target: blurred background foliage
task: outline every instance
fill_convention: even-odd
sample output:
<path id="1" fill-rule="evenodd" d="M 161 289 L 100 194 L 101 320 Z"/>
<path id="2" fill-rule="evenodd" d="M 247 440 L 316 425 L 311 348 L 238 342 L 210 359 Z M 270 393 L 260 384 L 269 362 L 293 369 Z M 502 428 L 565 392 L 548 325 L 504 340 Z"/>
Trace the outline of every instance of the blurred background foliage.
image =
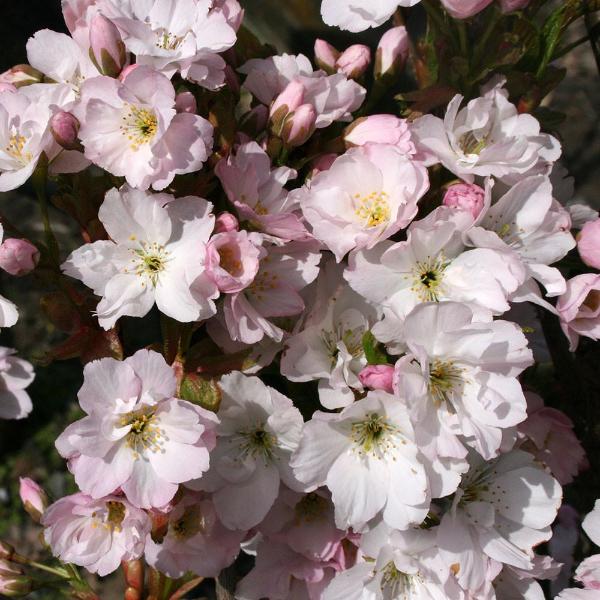
<path id="1" fill-rule="evenodd" d="M 34 403 L 33 415 L 23 421 L 0 421 L 0 537 L 19 542 L 23 551 L 36 546 L 37 529 L 31 527 L 18 499 L 18 476 L 29 476 L 39 481 L 55 498 L 71 492 L 74 485 L 54 447 L 54 440 L 67 424 L 79 417 L 76 396 L 82 378 L 80 361 L 76 359 L 43 365 L 42 360 L 47 351 L 65 337 L 42 316 L 39 304 L 39 292 L 33 290 L 31 278 L 15 279 L 0 273 L 1 292 L 19 305 L 22 314 L 16 327 L 0 332 L 0 344 L 17 348 L 22 355 L 36 364 L 36 380 L 29 389 Z M 526 383 L 543 395 L 549 405 L 562 409 L 574 420 L 577 432 L 587 450 L 591 468 L 565 490 L 566 498 L 578 511 L 586 512 L 592 508 L 594 499 L 600 496 L 600 346 L 584 340 L 574 361 L 555 320 L 546 316 L 543 320 L 544 333 L 551 341 L 550 353 L 545 348 L 539 325 L 532 335 L 532 343 L 542 347 L 542 363 L 528 373 Z M 598 123 L 600 115 L 600 89 L 596 64 L 588 44 L 583 44 L 559 61 L 559 67 L 566 67 L 566 78 L 546 99 L 543 105 L 565 117 L 552 128 L 564 143 L 563 163 L 575 178 L 575 198 L 600 208 L 598 168 L 600 141 Z M 354 35 L 324 26 L 319 15 L 319 0 L 241 0 L 247 12 L 247 24 L 260 40 L 272 45 L 279 52 L 302 52 L 312 59 L 314 39 L 321 36 L 341 50 L 354 43 L 365 43 L 375 50 L 378 40 L 388 26 Z M 0 53 L 0 72 L 16 64 L 26 62 L 25 44 L 28 38 L 43 27 L 66 32 L 58 0 L 28 0 L 17 2 L 3 0 L 0 4 L 0 36 L 3 41 Z M 26 186 L 20 190 L 0 195 L 0 211 L 34 241 L 42 238 L 36 204 L 31 188 Z M 125 321 L 126 354 L 160 338 L 158 317 L 153 313 L 143 324 Z M 64 256 L 82 243 L 76 225 L 58 210 L 52 209 L 53 225 Z M 411 31 L 422 33 L 425 21 L 423 8 L 416 7 L 408 24 Z M 398 82 L 397 92 L 407 92 L 416 88 L 409 74 Z M 568 34 L 568 40 L 574 41 L 586 34 L 582 22 Z M 397 111 L 398 107 L 390 95 L 379 110 Z M 568 263 L 571 275 L 576 274 L 577 262 Z M 564 0 L 547 3 L 554 8 Z"/>

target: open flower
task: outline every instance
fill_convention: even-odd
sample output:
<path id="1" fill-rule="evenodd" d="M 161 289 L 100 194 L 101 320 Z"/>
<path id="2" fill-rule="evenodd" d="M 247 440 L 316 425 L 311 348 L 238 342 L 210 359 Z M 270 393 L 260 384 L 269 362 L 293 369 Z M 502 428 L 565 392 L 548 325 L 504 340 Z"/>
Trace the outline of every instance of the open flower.
<path id="1" fill-rule="evenodd" d="M 322 0 L 321 13 L 324 21 L 327 25 L 340 27 L 351 32 L 359 32 L 371 27 L 377 27 L 381 25 L 391 17 L 398 6 L 409 7 L 417 4 L 421 0 Z"/>
<path id="2" fill-rule="evenodd" d="M 150 519 L 144 511 L 133 506 L 121 496 L 109 496 L 99 499 L 94 499 L 82 492 L 60 499 L 49 507 L 44 514 L 42 522 L 45 528 L 44 536 L 54 555 L 64 562 L 85 567 L 88 571 L 104 576 L 118 569 L 122 561 L 128 561 L 140 558 L 144 550 L 145 540 L 151 529 Z"/>
<path id="3" fill-rule="evenodd" d="M 312 233 L 334 253 L 338 262 L 352 249 L 371 248 L 408 225 L 417 213 L 417 202 L 427 191 L 429 184 L 427 173 L 423 167 L 410 161 L 402 152 L 390 145 L 369 145 L 350 150 L 336 160 L 328 170 L 320 172 L 306 185 L 292 194 L 300 204 L 305 217 L 312 227 Z"/>
<path id="4" fill-rule="evenodd" d="M 35 378 L 33 367 L 29 362 L 15 356 L 16 351 L 10 348 L 0 347 L 0 419 L 21 419 L 26 417 L 33 409 L 31 398 L 25 390 Z"/>
<path id="5" fill-rule="evenodd" d="M 229 12 L 221 8 L 217 3 L 200 0 L 153 0 L 141 4 L 133 0 L 99 0 L 98 4 L 105 15 L 111 19 L 120 29 L 127 49 L 136 55 L 136 63 L 154 68 L 170 78 L 178 72 L 182 77 L 209 89 L 215 89 L 224 83 L 225 60 L 218 54 L 232 47 L 236 40 L 236 19 L 230 17 Z M 238 3 L 233 1 L 240 12 Z"/>
<path id="6" fill-rule="evenodd" d="M 429 485 L 422 457 L 414 440 L 414 431 L 404 404 L 385 392 L 373 390 L 362 400 L 356 402 L 337 413 L 316 412 L 305 426 L 299 446 L 292 460 L 292 467 L 297 478 L 311 491 L 325 484 L 332 493 L 337 526 L 343 529 L 350 527 L 359 530 L 376 517 L 381 517 L 390 526 L 399 529 L 406 529 L 412 524 L 420 524 L 426 517 L 430 503 Z"/>
<path id="7" fill-rule="evenodd" d="M 13 326 L 18 321 L 18 310 L 15 304 L 1 295 L 0 296 L 0 328 Z M 4 231 L 0 222 L 0 242 L 2 242 Z M 0 173 L 0 180 L 2 176 Z"/>
<path id="8" fill-rule="evenodd" d="M 206 246 L 214 225 L 214 217 L 211 213 L 212 205 L 203 199 L 193 197 L 175 198 L 166 194 L 153 194 L 129 188 L 126 184 L 121 190 L 113 189 L 108 192 L 99 211 L 99 217 L 112 240 L 84 245 L 72 253 L 62 267 L 66 274 L 82 281 L 102 298 L 97 308 L 100 325 L 106 329 L 113 327 L 117 320 L 124 315 L 142 317 L 147 314 L 155 303 L 164 314 L 182 322 L 192 322 L 212 316 L 217 311 L 213 301 L 219 294 L 217 286 L 205 270 Z"/>
<path id="9" fill-rule="evenodd" d="M 197 171 L 201 168 L 211 150 L 213 128 L 207 120 L 197 115 L 184 112 L 176 114 L 175 103 L 175 90 L 167 77 L 147 67 L 139 66 L 129 73 L 123 82 L 109 77 L 98 77 L 86 80 L 81 89 L 81 101 L 73 111 L 81 123 L 79 137 L 85 149 L 85 157 L 115 176 L 123 176 L 132 187 L 162 189 L 171 183 L 175 175 Z"/>
<path id="10" fill-rule="evenodd" d="M 289 465 L 291 454 L 297 447 L 300 438 L 303 422 L 302 416 L 291 400 L 274 389 L 267 386 L 257 377 L 247 377 L 240 372 L 233 372 L 221 378 L 222 399 L 218 415 L 221 421 L 217 431 L 217 445 L 211 456 L 211 470 L 196 482 L 188 483 L 188 487 L 212 492 L 215 509 L 220 520 L 230 529 L 250 529 L 262 521 L 278 496 L 281 481 L 293 489 L 301 487 L 293 475 Z"/>
<path id="11" fill-rule="evenodd" d="M 78 396 L 81 407 L 87 416 L 71 425 L 56 439 L 56 446 L 62 456 L 69 459 L 71 470 L 80 489 L 94 498 L 100 498 L 120 488 L 133 505 L 145 508 L 165 506 L 178 491 L 178 484 L 200 477 L 209 467 L 209 452 L 215 445 L 215 427 L 219 420 L 214 414 L 188 402 L 175 398 L 176 382 L 175 375 L 162 356 L 154 351 L 141 350 L 122 362 L 109 357 L 88 363 L 84 370 L 84 382 Z"/>
<path id="12" fill-rule="evenodd" d="M 580 335 L 595 340 L 600 339 L 600 275 L 593 273 L 588 273 L 576 276 L 567 281 L 566 291 L 558 300 L 556 308 L 560 319 L 561 328 L 570 342 L 570 350 L 573 351 L 578 347 Z"/>

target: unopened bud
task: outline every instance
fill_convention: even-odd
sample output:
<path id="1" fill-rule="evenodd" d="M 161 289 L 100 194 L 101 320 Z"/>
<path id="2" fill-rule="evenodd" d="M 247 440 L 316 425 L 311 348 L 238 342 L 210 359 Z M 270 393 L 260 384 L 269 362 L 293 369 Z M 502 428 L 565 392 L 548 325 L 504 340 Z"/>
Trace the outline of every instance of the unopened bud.
<path id="1" fill-rule="evenodd" d="M 50 121 L 50 130 L 56 142 L 62 147 L 69 150 L 77 149 L 80 147 L 78 139 L 80 124 L 77 118 L 71 113 L 63 111 L 59 111 L 53 115 Z"/>
<path id="2" fill-rule="evenodd" d="M 324 40 L 320 39 L 317 39 L 314 46 L 315 60 L 319 68 L 330 74 L 336 73 L 336 62 L 340 56 L 341 53 L 333 46 Z"/>
<path id="3" fill-rule="evenodd" d="M 43 514 L 48 506 L 48 498 L 43 488 L 33 480 L 27 477 L 25 478 L 20 478 L 19 494 L 24 507 L 33 520 L 39 523 Z"/>
<path id="4" fill-rule="evenodd" d="M 359 378 L 361 382 L 366 388 L 374 390 L 382 390 L 393 394 L 393 385 L 394 367 L 390 365 L 369 365 L 362 370 L 359 374 Z"/>
<path id="5" fill-rule="evenodd" d="M 445 193 L 443 200 L 443 204 L 449 207 L 470 212 L 475 220 L 483 209 L 485 202 L 485 191 L 479 186 L 475 184 L 465 183 L 459 183 L 449 187 Z"/>
<path id="6" fill-rule="evenodd" d="M 270 117 L 271 129 L 275 135 L 281 135 L 281 131 L 285 120 L 289 114 L 295 111 L 303 102 L 305 89 L 302 83 L 298 81 L 292 81 L 286 87 L 275 99 L 271 106 L 270 113 Z"/>
<path id="7" fill-rule="evenodd" d="M 104 75 L 116 78 L 126 65 L 127 59 L 127 54 L 126 49 L 118 29 L 113 22 L 101 14 L 97 13 L 91 21 L 89 30 L 90 52 L 90 58 L 100 72 Z"/>
<path id="8" fill-rule="evenodd" d="M 228 212 L 223 212 L 216 217 L 214 231 L 215 234 L 222 233 L 239 230 L 239 222 L 237 218 L 232 214 Z"/>
<path id="9" fill-rule="evenodd" d="M 15 552 L 14 547 L 6 542 L 0 540 L 0 560 L 11 560 Z"/>
<path id="10" fill-rule="evenodd" d="M 281 134 L 281 138 L 287 146 L 296 147 L 305 143 L 312 135 L 316 128 L 316 122 L 317 114 L 315 108 L 310 104 L 303 104 L 296 109 L 293 113 L 289 114 L 284 123 Z"/>
<path id="11" fill-rule="evenodd" d="M 43 73 L 27 64 L 19 64 L 6 71 L 0 75 L 0 83 L 6 83 L 11 84 L 18 88 L 24 86 L 42 82 L 43 80 Z"/>
<path id="12" fill-rule="evenodd" d="M 375 62 L 375 77 L 380 78 L 386 75 L 393 76 L 403 71 L 408 57 L 409 49 L 409 38 L 405 26 L 398 26 L 387 31 L 382 37 L 378 45 Z"/>
<path id="13" fill-rule="evenodd" d="M 338 58 L 335 64 L 337 71 L 343 73 L 350 79 L 358 79 L 366 72 L 371 62 L 371 51 L 367 46 L 359 44 L 355 44 L 346 49 Z"/>
<path id="14" fill-rule="evenodd" d="M 197 103 L 193 93 L 186 91 L 180 93 L 176 95 L 175 100 L 175 108 L 178 113 L 185 113 L 196 114 L 197 108 Z"/>
<path id="15" fill-rule="evenodd" d="M 14 276 L 22 276 L 28 274 L 37 266 L 40 256 L 39 250 L 35 246 L 25 239 L 7 238 L 0 246 L 0 268 Z"/>
<path id="16" fill-rule="evenodd" d="M 28 595 L 32 590 L 32 583 L 30 579 L 24 575 L 23 571 L 12 564 L 0 559 L 0 595 L 7 597 L 22 597 Z"/>

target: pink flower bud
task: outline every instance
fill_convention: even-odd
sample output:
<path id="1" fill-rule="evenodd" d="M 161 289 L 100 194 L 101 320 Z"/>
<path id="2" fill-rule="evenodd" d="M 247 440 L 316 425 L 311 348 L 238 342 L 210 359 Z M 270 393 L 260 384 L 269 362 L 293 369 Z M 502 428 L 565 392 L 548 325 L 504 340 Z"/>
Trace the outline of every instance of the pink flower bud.
<path id="1" fill-rule="evenodd" d="M 376 52 L 375 67 L 375 77 L 380 78 L 386 75 L 393 76 L 403 71 L 409 54 L 409 38 L 405 26 L 398 26 L 387 31 L 381 38 Z"/>
<path id="2" fill-rule="evenodd" d="M 500 0 L 501 10 L 504 13 L 508 13 L 523 9 L 530 3 L 530 0 Z"/>
<path id="3" fill-rule="evenodd" d="M 310 104 L 303 104 L 286 118 L 282 128 L 281 137 L 284 142 L 287 146 L 296 147 L 305 143 L 315 131 L 317 115 L 315 108 Z"/>
<path id="4" fill-rule="evenodd" d="M 180 93 L 176 95 L 175 100 L 175 108 L 178 113 L 185 113 L 196 114 L 197 108 L 197 103 L 193 93 L 186 91 Z"/>
<path id="5" fill-rule="evenodd" d="M 42 516 L 48 504 L 48 499 L 44 490 L 33 480 L 29 478 L 20 478 L 20 484 L 19 491 L 20 497 L 25 509 L 36 522 L 40 522 Z"/>
<path id="6" fill-rule="evenodd" d="M 371 62 L 371 51 L 367 46 L 359 44 L 355 44 L 346 49 L 339 57 L 335 64 L 338 72 L 341 72 L 351 79 L 357 79 L 365 73 Z"/>
<path id="7" fill-rule="evenodd" d="M 24 571 L 15 565 L 0 559 L 0 595 L 7 597 L 23 597 L 29 594 L 32 590 L 32 584 L 30 579 L 24 575 Z"/>
<path id="8" fill-rule="evenodd" d="M 0 246 L 0 268 L 12 275 L 17 276 L 22 276 L 27 274 L 35 268 L 39 260 L 40 255 L 38 249 L 28 241 L 23 239 L 7 238 Z"/>
<path id="9" fill-rule="evenodd" d="M 485 191 L 476 184 L 461 183 L 450 186 L 447 190 L 443 199 L 443 204 L 448 207 L 470 212 L 474 219 L 477 219 L 484 206 Z"/>
<path id="10" fill-rule="evenodd" d="M 490 4 L 493 0 L 441 0 L 442 3 L 446 10 L 453 18 L 460 19 L 464 19 L 469 18 L 479 13 Z"/>
<path id="11" fill-rule="evenodd" d="M 42 82 L 43 80 L 43 75 L 41 72 L 27 64 L 19 64 L 6 71 L 0 75 L 0 82 L 11 84 L 18 88 L 24 86 Z"/>
<path id="12" fill-rule="evenodd" d="M 71 113 L 63 111 L 59 111 L 53 115 L 50 121 L 50 130 L 57 143 L 65 149 L 72 150 L 79 148 L 78 136 L 80 124 L 77 118 Z"/>
<path id="13" fill-rule="evenodd" d="M 359 118 L 344 131 L 344 140 L 348 147 L 361 146 L 372 143 L 379 144 L 388 144 L 396 146 L 401 151 L 406 154 L 411 155 L 415 153 L 415 147 L 411 140 L 411 135 L 406 120 L 397 117 L 389 114 L 380 114 Z"/>
<path id="14" fill-rule="evenodd" d="M 92 18 L 89 30 L 90 52 L 90 57 L 99 71 L 104 75 L 112 77 L 117 77 L 127 63 L 127 52 L 119 31 L 112 21 L 98 13 Z"/>
<path id="15" fill-rule="evenodd" d="M 579 254 L 583 262 L 589 266 L 600 270 L 600 219 L 586 222 L 577 237 L 577 245 Z"/>
<path id="16" fill-rule="evenodd" d="M 121 82 L 125 82 L 126 78 L 137 68 L 140 66 L 137 62 L 133 64 L 129 65 L 124 68 L 119 75 L 118 78 Z"/>
<path id="17" fill-rule="evenodd" d="M 393 394 L 393 385 L 394 367 L 390 365 L 370 365 L 361 370 L 358 376 L 364 387 L 374 390 L 382 390 Z"/>
<path id="18" fill-rule="evenodd" d="M 324 40 L 320 39 L 316 39 L 314 47 L 315 59 L 317 66 L 332 75 L 336 70 L 336 62 L 340 56 L 341 53 L 333 46 Z"/>
<path id="19" fill-rule="evenodd" d="M 270 119 L 272 131 L 276 135 L 280 135 L 283 124 L 287 116 L 298 108 L 303 102 L 305 89 L 302 83 L 298 81 L 292 81 L 286 87 L 275 99 L 271 105 L 270 114 Z"/>
<path id="20" fill-rule="evenodd" d="M 223 212 L 217 216 L 215 222 L 214 233 L 216 234 L 239 230 L 239 222 L 237 218 L 232 214 L 228 212 Z"/>

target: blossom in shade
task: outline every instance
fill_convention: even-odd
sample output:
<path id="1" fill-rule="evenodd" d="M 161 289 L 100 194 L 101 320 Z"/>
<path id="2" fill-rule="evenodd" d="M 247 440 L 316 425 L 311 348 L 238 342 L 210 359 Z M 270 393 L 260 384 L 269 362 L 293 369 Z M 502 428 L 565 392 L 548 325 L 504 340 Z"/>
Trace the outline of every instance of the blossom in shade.
<path id="1" fill-rule="evenodd" d="M 19 480 L 19 495 L 24 508 L 35 521 L 39 522 L 48 505 L 48 498 L 43 488 L 36 482 L 30 478 L 22 476 Z"/>
<path id="2" fill-rule="evenodd" d="M 360 107 L 367 91 L 361 86 L 341 73 L 329 75 L 320 70 L 314 72 L 310 61 L 302 54 L 296 56 L 284 54 L 264 59 L 251 59 L 240 68 L 240 72 L 247 75 L 243 87 L 250 92 L 261 102 L 268 105 L 294 80 L 304 87 L 304 103 L 312 105 L 316 114 L 316 121 L 315 125 L 317 129 L 327 127 L 335 121 L 350 121 L 352 113 Z"/>
<path id="3" fill-rule="evenodd" d="M 494 1 L 492 0 L 441 0 L 442 4 L 446 10 L 453 18 L 460 19 L 464 19 L 469 18 L 477 14 Z"/>
<path id="4" fill-rule="evenodd" d="M 415 153 L 414 145 L 411 140 L 411 136 L 407 121 L 390 114 L 378 114 L 359 118 L 346 128 L 344 135 L 344 140 L 347 147 L 358 146 L 363 146 L 367 144 L 387 144 L 395 146 L 401 153 L 409 156 Z"/>
<path id="5" fill-rule="evenodd" d="M 6 597 L 24 597 L 30 594 L 33 589 L 33 582 L 27 575 L 26 577 L 24 570 L 19 567 L 15 564 L 0 558 L 0 593 Z"/>
<path id="6" fill-rule="evenodd" d="M 240 372 L 232 372 L 221 379 L 222 398 L 218 414 L 221 421 L 217 431 L 218 438 L 216 447 L 211 454 L 211 470 L 198 481 L 188 483 L 188 487 L 213 493 L 214 507 L 221 522 L 230 529 L 247 530 L 259 524 L 265 517 L 279 494 L 281 482 L 292 488 L 301 489 L 289 465 L 291 454 L 297 448 L 303 425 L 302 416 L 291 400 L 274 389 L 267 386 L 257 377 L 247 377 Z"/>
<path id="7" fill-rule="evenodd" d="M 585 264 L 596 269 L 600 269 L 600 219 L 596 219 L 586 222 L 577 236 L 577 248 L 580 256 Z"/>
<path id="8" fill-rule="evenodd" d="M 429 164 L 439 162 L 449 170 L 466 181 L 472 182 L 475 176 L 493 176 L 498 178 L 525 173 L 537 167 L 539 163 L 552 163 L 559 158 L 561 151 L 560 144 L 554 137 L 540 132 L 539 122 L 530 114 L 519 114 L 516 107 L 508 101 L 508 91 L 497 85 L 480 97 L 472 100 L 462 109 L 463 96 L 456 95 L 449 104 L 444 119 L 429 115 L 422 116 L 412 124 L 412 133 L 418 150 L 429 156 Z"/>
<path id="9" fill-rule="evenodd" d="M 426 170 L 417 163 L 412 162 L 394 147 L 387 145 L 368 145 L 350 150 L 336 160 L 328 170 L 317 173 L 304 187 L 292 193 L 300 204 L 305 218 L 311 224 L 314 237 L 324 243 L 335 255 L 338 262 L 352 249 L 370 249 L 408 225 L 417 213 L 417 203 L 430 186 Z"/>
<path id="10" fill-rule="evenodd" d="M 289 180 L 296 177 L 296 171 L 284 166 L 271 169 L 271 163 L 268 154 L 255 142 L 249 142 L 240 146 L 234 155 L 230 155 L 228 159 L 223 159 L 217 164 L 215 171 L 229 199 L 234 205 L 241 220 L 249 222 L 257 230 L 284 241 L 309 239 L 310 237 L 302 221 L 298 203 L 287 191 L 284 187 Z"/>
<path id="11" fill-rule="evenodd" d="M 211 151 L 213 129 L 211 124 L 203 117 L 185 112 L 177 113 L 175 106 L 175 90 L 167 77 L 145 66 L 138 66 L 122 81 L 108 77 L 97 77 L 87 80 L 81 88 L 81 101 L 73 111 L 81 124 L 79 136 L 87 158 L 113 175 L 123 176 L 132 187 L 162 189 L 171 183 L 175 175 L 199 171 Z"/>
<path id="12" fill-rule="evenodd" d="M 443 517 L 438 531 L 437 542 L 442 558 L 455 574 L 457 580 L 463 589 L 475 592 L 484 586 L 485 582 L 494 578 L 489 576 L 490 571 L 498 573 L 504 563 L 525 570 L 531 570 L 534 566 L 534 555 L 533 548 L 551 537 L 551 525 L 555 518 L 562 499 L 562 491 L 557 481 L 537 465 L 532 456 L 519 450 L 513 450 L 490 462 L 471 456 L 472 469 L 464 478 L 454 498 L 452 507 Z"/>
<path id="13" fill-rule="evenodd" d="M 60 499 L 49 507 L 44 514 L 42 521 L 45 540 L 54 555 L 64 562 L 85 567 L 88 571 L 104 576 L 118 569 L 122 561 L 128 561 L 140 558 L 144 550 L 145 540 L 150 531 L 151 525 L 150 519 L 144 511 L 131 505 L 125 498 L 118 496 L 109 496 L 95 500 L 82 492 Z"/>
<path id="14" fill-rule="evenodd" d="M 286 340 L 286 348 L 281 359 L 281 373 L 292 381 L 308 381 L 317 379 L 319 383 L 319 397 L 322 405 L 330 409 L 345 407 L 354 401 L 354 389 L 362 391 L 363 385 L 358 376 L 367 363 L 363 347 L 363 337 L 377 320 L 377 310 L 369 305 L 345 283 L 342 277 L 343 268 L 330 261 L 323 269 L 317 283 L 317 290 L 314 306 L 304 321 L 302 329 Z"/>
<path id="15" fill-rule="evenodd" d="M 406 28 L 401 25 L 390 29 L 384 33 L 379 42 L 376 53 L 375 64 L 375 77 L 380 78 L 386 76 L 394 76 L 398 74 L 403 70 L 409 55 L 410 43 L 409 37 Z"/>
<path id="16" fill-rule="evenodd" d="M 578 347 L 580 335 L 595 340 L 600 339 L 600 275 L 590 273 L 576 276 L 567 281 L 566 292 L 558 300 L 556 307 L 560 320 L 561 327 L 570 342 L 570 350 L 573 351 Z"/>
<path id="17" fill-rule="evenodd" d="M 79 402 L 86 416 L 70 425 L 56 440 L 56 446 L 62 456 L 69 459 L 71 470 L 80 489 L 94 498 L 100 498 L 120 488 L 132 504 L 143 508 L 162 507 L 170 501 L 178 490 L 178 484 L 201 477 L 209 466 L 209 452 L 215 445 L 215 429 L 218 419 L 214 414 L 191 403 L 175 398 L 176 384 L 175 374 L 159 353 L 141 350 L 124 361 L 107 358 L 90 362 L 84 367 L 84 383 L 78 394 Z"/>
<path id="18" fill-rule="evenodd" d="M 147 314 L 155 303 L 164 314 L 182 322 L 192 322 L 212 316 L 217 311 L 213 301 L 219 294 L 218 288 L 206 270 L 206 246 L 214 225 L 214 217 L 211 213 L 212 205 L 203 199 L 192 197 L 175 198 L 166 194 L 152 194 L 125 186 L 119 190 L 113 188 L 107 193 L 99 211 L 99 217 L 111 239 L 87 244 L 74 251 L 61 267 L 66 274 L 80 280 L 102 298 L 97 307 L 98 320 L 103 328 L 108 329 L 123 315 L 142 317 Z"/>
<path id="19" fill-rule="evenodd" d="M 227 5 L 199 0 L 151 0 L 142 4 L 134 0 L 98 0 L 102 11 L 120 28 L 126 48 L 135 55 L 137 63 L 149 66 L 171 78 L 177 72 L 182 77 L 209 89 L 216 89 L 224 83 L 225 60 L 218 54 L 232 47 L 236 40 L 237 14 L 241 9 L 236 1 L 228 0 Z"/>
<path id="20" fill-rule="evenodd" d="M 582 527 L 588 536 L 596 545 L 600 546 L 600 499 L 595 502 L 594 509 L 583 519 Z"/>
<path id="21" fill-rule="evenodd" d="M 324 484 L 331 491 L 337 526 L 343 529 L 349 527 L 359 530 L 375 517 L 380 517 L 391 527 L 405 529 L 424 520 L 429 509 L 430 499 L 428 479 L 414 436 L 414 430 L 404 404 L 384 391 L 370 391 L 365 399 L 355 402 L 338 413 L 325 413 L 317 411 L 305 425 L 300 444 L 292 460 L 292 466 L 296 477 L 310 489 L 316 489 Z"/>
<path id="22" fill-rule="evenodd" d="M 15 304 L 0 294 L 0 328 L 13 326 L 18 321 L 18 310 Z M 4 231 L 0 222 L 0 243 L 2 240 Z M 0 247 L 0 253 L 1 251 L 1 245 Z"/>
<path id="23" fill-rule="evenodd" d="M 0 347 L 0 419 L 23 419 L 33 410 L 32 402 L 29 395 L 25 390 L 32 382 L 35 376 L 33 366 L 28 362 L 15 356 L 16 351 L 10 348 Z"/>
<path id="24" fill-rule="evenodd" d="M 323 20 L 327 25 L 334 26 L 353 32 L 360 32 L 372 27 L 378 27 L 390 18 L 398 6 L 409 7 L 417 4 L 421 0 L 322 0 L 321 13 Z"/>
<path id="25" fill-rule="evenodd" d="M 279 343 L 283 339 L 285 331 L 281 326 L 280 317 L 293 317 L 302 313 L 306 305 L 299 292 L 312 282 L 318 276 L 321 257 L 315 242 L 295 242 L 282 246 L 273 245 L 262 251 L 258 272 L 250 285 L 239 292 L 227 295 L 224 302 L 222 319 L 233 341 L 254 344 L 267 337 Z"/>
<path id="26" fill-rule="evenodd" d="M 518 429 L 521 439 L 520 448 L 529 452 L 535 456 L 537 460 L 546 465 L 562 486 L 571 483 L 580 471 L 586 468 L 587 462 L 585 451 L 573 430 L 574 425 L 567 415 L 560 411 L 551 407 L 545 407 L 542 399 L 536 394 L 530 392 L 526 394 L 528 415 L 526 420 L 518 425 Z"/>
<path id="27" fill-rule="evenodd" d="M 179 578 L 189 571 L 201 577 L 217 577 L 220 572 L 234 561 L 240 550 L 240 543 L 246 535 L 246 531 L 233 531 L 225 528 L 218 519 L 213 503 L 210 499 L 199 494 L 188 491 L 171 509 L 166 517 L 168 521 L 166 531 L 160 542 L 154 541 L 150 535 L 146 538 L 145 559 L 150 565 L 171 578 Z"/>

